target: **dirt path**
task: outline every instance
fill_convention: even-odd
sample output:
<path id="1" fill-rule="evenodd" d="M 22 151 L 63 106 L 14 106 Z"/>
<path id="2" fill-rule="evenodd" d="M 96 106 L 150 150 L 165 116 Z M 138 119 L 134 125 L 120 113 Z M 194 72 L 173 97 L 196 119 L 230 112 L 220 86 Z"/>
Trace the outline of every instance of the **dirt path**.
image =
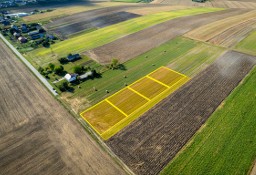
<path id="1" fill-rule="evenodd" d="M 256 160 L 253 168 L 250 174 L 251 175 L 256 175 Z"/>
<path id="2" fill-rule="evenodd" d="M 121 174 L 125 174 L 123 170 L 112 160 L 84 130 L 80 125 L 50 94 L 28 70 L 4 44 L 0 40 L 0 100 L 0 161 L 0 174 L 10 175 L 25 174 L 103 174 L 110 175 Z"/>
<path id="3" fill-rule="evenodd" d="M 143 115 L 137 120 L 106 142 L 119 157 L 136 173 L 142 175 L 158 174 L 174 157 L 179 151 L 206 121 L 221 103 L 248 73 L 256 63 L 256 58 L 251 56 L 231 51 L 216 60 L 214 64 L 210 66 L 199 75 L 194 78 L 179 90 L 162 101 Z"/>
<path id="4" fill-rule="evenodd" d="M 186 17 L 179 18 L 162 23 L 146 29 L 133 34 L 127 36 L 114 41 L 110 43 L 94 49 L 84 53 L 101 64 L 106 64 L 111 62 L 112 58 L 116 58 L 120 60 L 120 62 L 125 62 L 162 44 L 177 36 L 181 35 L 189 31 L 198 27 L 221 19 L 232 16 L 240 14 L 245 12 L 248 10 L 231 9 L 227 10 L 205 14 Z"/>

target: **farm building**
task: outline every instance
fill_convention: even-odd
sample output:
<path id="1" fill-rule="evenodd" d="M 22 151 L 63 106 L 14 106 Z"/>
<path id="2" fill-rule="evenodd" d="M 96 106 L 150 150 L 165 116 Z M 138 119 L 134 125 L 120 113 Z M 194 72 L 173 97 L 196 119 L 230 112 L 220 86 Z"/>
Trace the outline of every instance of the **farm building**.
<path id="1" fill-rule="evenodd" d="M 65 78 L 68 82 L 72 82 L 76 80 L 78 75 L 79 74 L 67 74 L 66 73 Z"/>
<path id="2" fill-rule="evenodd" d="M 67 57 L 68 62 L 69 61 L 73 61 L 80 58 L 80 55 L 78 54 L 69 54 Z"/>
<path id="3" fill-rule="evenodd" d="M 80 76 L 81 81 L 82 80 L 87 78 L 93 75 L 93 73 L 94 72 L 91 71 L 87 72 L 84 74 Z"/>
<path id="4" fill-rule="evenodd" d="M 27 41 L 28 40 L 24 37 L 22 36 L 18 38 L 19 42 L 22 43 L 26 43 Z"/>

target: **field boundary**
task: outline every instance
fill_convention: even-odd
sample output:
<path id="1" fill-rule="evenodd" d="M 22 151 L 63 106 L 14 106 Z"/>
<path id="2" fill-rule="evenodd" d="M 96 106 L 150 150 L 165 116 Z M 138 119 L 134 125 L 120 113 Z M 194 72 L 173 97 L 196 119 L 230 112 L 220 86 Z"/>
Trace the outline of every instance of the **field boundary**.
<path id="1" fill-rule="evenodd" d="M 187 81 L 191 79 L 185 75 L 168 68 L 163 66 L 161 66 L 147 75 L 139 79 L 126 87 L 106 98 L 100 102 L 92 106 L 84 111 L 80 113 L 80 115 L 99 136 L 105 140 L 107 140 L 129 124 L 154 106 L 166 97 L 172 93 L 187 82 Z M 84 114 L 104 102 L 106 102 L 121 113 L 121 114 L 126 116 L 103 132 L 99 132 L 86 118 Z M 116 106 L 116 105 L 109 101 L 110 98 L 125 90 L 127 89 L 138 95 L 147 101 L 147 102 L 142 105 L 129 114 L 125 114 L 127 113 Z M 148 78 L 156 83 L 165 87 L 167 89 L 165 89 L 151 99 L 142 94 L 131 87 L 133 85 L 144 79 L 144 78 Z M 166 69 L 176 74 L 182 75 L 181 76 L 181 77 L 178 81 L 174 82 L 171 86 L 164 83 L 152 77 L 149 75 L 161 69 Z"/>

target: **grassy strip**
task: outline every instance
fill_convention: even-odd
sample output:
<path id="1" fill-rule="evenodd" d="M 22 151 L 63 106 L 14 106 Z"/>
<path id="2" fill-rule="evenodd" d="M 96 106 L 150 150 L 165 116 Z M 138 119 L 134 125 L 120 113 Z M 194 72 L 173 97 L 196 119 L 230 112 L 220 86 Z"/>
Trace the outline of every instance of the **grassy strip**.
<path id="1" fill-rule="evenodd" d="M 180 10 L 169 12 L 163 12 L 155 14 L 148 15 L 133 19 L 117 24 L 110 26 L 85 34 L 75 37 L 53 45 L 51 48 L 43 48 L 37 49 L 29 53 L 28 57 L 32 62 L 37 59 L 41 59 L 42 60 L 46 57 L 51 57 L 52 53 L 58 57 L 65 56 L 69 53 L 74 52 L 82 52 L 106 44 L 126 35 L 134 33 L 144 29 L 151 26 L 179 17 L 193 15 L 211 12 L 218 11 L 222 9 L 216 8 L 193 8 L 191 9 Z"/>
<path id="2" fill-rule="evenodd" d="M 105 72 L 102 76 L 102 78 L 90 80 L 85 81 L 84 83 L 80 84 L 81 89 L 76 89 L 74 93 L 69 93 L 67 100 L 71 100 L 70 105 L 74 102 L 80 102 L 80 110 L 84 110 L 88 104 L 92 105 L 96 103 L 117 91 L 125 87 L 125 84 L 130 84 L 142 77 L 162 66 L 170 65 L 169 67 L 177 71 L 184 73 L 189 76 L 193 76 L 199 72 L 206 66 L 215 59 L 221 54 L 223 50 L 217 47 L 210 47 L 214 53 L 210 52 L 207 54 L 203 51 L 211 46 L 186 38 L 179 37 L 172 40 L 139 56 L 125 63 L 124 66 L 127 70 L 109 70 Z M 190 61 L 189 54 L 193 60 L 193 66 L 191 66 Z M 107 89 L 111 93 L 105 94 Z M 93 91 L 94 86 L 98 91 Z"/>
<path id="3" fill-rule="evenodd" d="M 250 35 L 240 42 L 235 46 L 235 49 L 242 52 L 254 55 L 256 56 L 256 31 L 254 31 L 250 33 Z"/>
<path id="4" fill-rule="evenodd" d="M 252 164 L 256 157 L 256 101 L 255 99 L 256 95 L 256 90 L 255 86 L 256 82 L 256 67 L 239 87 L 226 99 L 224 104 L 213 114 L 202 129 L 194 136 L 192 140 L 166 168 L 162 171 L 161 175 L 174 174 L 189 174 L 187 175 L 195 174 L 199 175 L 208 174 L 247 174 Z"/>

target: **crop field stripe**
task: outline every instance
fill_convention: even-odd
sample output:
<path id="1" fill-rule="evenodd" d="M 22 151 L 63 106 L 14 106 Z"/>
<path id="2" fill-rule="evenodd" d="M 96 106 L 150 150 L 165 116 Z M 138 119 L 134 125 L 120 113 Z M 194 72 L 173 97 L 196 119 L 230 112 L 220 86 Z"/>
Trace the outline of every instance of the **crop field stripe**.
<path id="1" fill-rule="evenodd" d="M 161 82 L 160 81 L 153 78 L 148 75 L 146 77 L 164 86 L 168 88 L 169 88 L 171 87 Z"/>
<path id="2" fill-rule="evenodd" d="M 149 101 L 151 101 L 151 99 L 149 99 L 149 98 L 145 96 L 133 89 L 129 86 L 127 88 L 137 94 Z"/>
<path id="3" fill-rule="evenodd" d="M 120 109 L 107 99 L 104 100 L 108 103 L 109 103 L 109 104 L 120 112 L 127 117 L 129 116 L 125 113 L 125 112 Z M 121 121 L 122 121 L 122 120 L 121 119 Z"/>
<path id="4" fill-rule="evenodd" d="M 163 66 L 160 68 L 163 68 L 173 72 L 180 75 L 184 77 L 185 75 L 178 72 L 167 67 Z M 152 73 L 153 73 L 153 72 L 152 71 Z"/>

